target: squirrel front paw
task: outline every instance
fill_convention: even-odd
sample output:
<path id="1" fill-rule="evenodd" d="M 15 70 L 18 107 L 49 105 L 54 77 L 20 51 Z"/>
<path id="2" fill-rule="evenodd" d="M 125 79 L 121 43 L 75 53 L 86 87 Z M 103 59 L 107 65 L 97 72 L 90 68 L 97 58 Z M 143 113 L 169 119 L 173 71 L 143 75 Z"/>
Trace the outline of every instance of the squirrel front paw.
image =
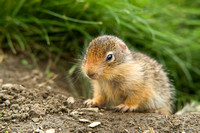
<path id="1" fill-rule="evenodd" d="M 103 106 L 96 101 L 97 100 L 91 99 L 86 99 L 88 100 L 84 101 L 84 105 L 91 107 L 100 107 Z"/>
<path id="2" fill-rule="evenodd" d="M 127 112 L 128 111 L 132 112 L 136 110 L 137 107 L 129 105 L 123 104 L 121 104 L 116 107 L 115 108 L 116 111 Z"/>

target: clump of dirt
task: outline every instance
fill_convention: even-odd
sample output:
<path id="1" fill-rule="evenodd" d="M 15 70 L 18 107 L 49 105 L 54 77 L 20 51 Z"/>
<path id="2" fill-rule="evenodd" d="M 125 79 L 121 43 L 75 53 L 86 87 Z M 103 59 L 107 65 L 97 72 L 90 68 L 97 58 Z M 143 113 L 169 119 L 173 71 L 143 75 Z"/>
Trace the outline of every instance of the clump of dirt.
<path id="1" fill-rule="evenodd" d="M 67 85 L 63 86 L 57 84 L 55 77 L 50 79 L 44 76 L 44 73 L 39 70 L 28 69 L 21 65 L 19 57 L 9 56 L 2 62 L 0 62 L 0 132 L 42 132 L 74 132 L 141 132 L 145 133 L 162 132 L 200 132 L 200 113 L 190 113 L 183 115 L 172 115 L 168 116 L 151 113 L 136 113 L 130 112 L 126 113 L 116 112 L 112 110 L 93 108 L 86 108 L 83 104 L 84 99 L 79 98 L 74 100 L 73 96 L 66 90 Z"/>

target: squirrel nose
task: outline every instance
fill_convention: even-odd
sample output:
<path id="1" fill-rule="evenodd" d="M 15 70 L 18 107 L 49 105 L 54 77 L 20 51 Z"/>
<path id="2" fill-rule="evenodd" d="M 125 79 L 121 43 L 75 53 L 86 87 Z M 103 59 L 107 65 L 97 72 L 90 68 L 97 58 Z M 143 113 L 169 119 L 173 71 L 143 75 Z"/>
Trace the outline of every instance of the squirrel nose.
<path id="1" fill-rule="evenodd" d="M 88 71 L 87 73 L 88 77 L 92 79 L 96 79 L 97 78 L 97 74 L 93 72 Z"/>

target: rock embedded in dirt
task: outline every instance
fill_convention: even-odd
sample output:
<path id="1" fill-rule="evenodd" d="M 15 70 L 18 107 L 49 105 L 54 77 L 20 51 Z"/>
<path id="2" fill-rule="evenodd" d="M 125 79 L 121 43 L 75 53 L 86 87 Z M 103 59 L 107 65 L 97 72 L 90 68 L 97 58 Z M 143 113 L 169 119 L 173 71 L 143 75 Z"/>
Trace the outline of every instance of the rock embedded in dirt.
<path id="1" fill-rule="evenodd" d="M 94 122 L 89 125 L 88 126 L 88 127 L 93 128 L 101 124 L 101 122 Z"/>
<path id="2" fill-rule="evenodd" d="M 94 112 L 99 112 L 99 108 L 81 108 L 77 110 L 81 111 L 85 111 Z"/>
<path id="3" fill-rule="evenodd" d="M 45 114 L 45 110 L 43 108 L 39 107 L 39 104 L 35 104 L 37 105 L 33 105 L 33 108 L 32 106 L 30 113 L 29 111 L 30 116 L 35 117 L 44 116 Z"/>

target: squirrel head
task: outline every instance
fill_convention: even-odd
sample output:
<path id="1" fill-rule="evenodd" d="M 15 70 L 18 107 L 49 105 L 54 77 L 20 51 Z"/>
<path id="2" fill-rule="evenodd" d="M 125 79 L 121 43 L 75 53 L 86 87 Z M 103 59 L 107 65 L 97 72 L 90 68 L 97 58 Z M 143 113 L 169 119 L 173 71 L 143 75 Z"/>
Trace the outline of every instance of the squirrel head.
<path id="1" fill-rule="evenodd" d="M 88 77 L 93 80 L 104 79 L 110 79 L 112 76 L 110 74 L 113 69 L 115 69 L 116 66 L 121 64 L 127 62 L 132 59 L 132 56 L 130 51 L 124 42 L 120 39 L 114 36 L 108 35 L 104 35 L 96 38 L 90 42 L 88 47 L 84 58 L 82 64 L 82 70 L 84 74 Z"/>

